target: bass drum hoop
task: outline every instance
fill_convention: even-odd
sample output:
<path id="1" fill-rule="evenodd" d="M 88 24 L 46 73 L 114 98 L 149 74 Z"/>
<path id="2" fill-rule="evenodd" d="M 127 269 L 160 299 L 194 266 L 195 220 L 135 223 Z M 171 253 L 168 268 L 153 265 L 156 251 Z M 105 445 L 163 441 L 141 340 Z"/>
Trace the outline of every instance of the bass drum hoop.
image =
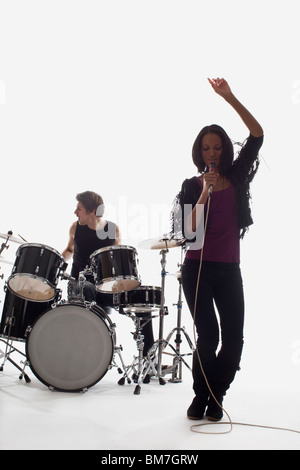
<path id="1" fill-rule="evenodd" d="M 101 380 L 110 368 L 113 360 L 116 340 L 114 326 L 107 314 L 97 305 L 87 305 L 80 302 L 62 302 L 41 315 L 33 324 L 26 341 L 26 355 L 30 368 L 39 381 L 52 390 L 67 392 L 82 392 L 93 386 Z"/>

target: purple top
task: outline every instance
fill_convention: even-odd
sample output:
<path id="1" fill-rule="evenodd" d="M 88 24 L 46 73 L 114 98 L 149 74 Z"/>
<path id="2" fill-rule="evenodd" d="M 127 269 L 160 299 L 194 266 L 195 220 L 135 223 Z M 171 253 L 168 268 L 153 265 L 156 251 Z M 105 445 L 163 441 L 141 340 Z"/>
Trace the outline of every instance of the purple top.
<path id="1" fill-rule="evenodd" d="M 203 261 L 240 263 L 240 230 L 238 226 L 238 210 L 236 201 L 235 190 L 231 183 L 229 187 L 223 190 L 212 192 L 208 219 L 207 228 L 203 250 Z M 186 256 L 189 259 L 200 259 L 201 250 L 188 249 Z M 200 195 L 202 191 L 202 184 L 199 178 L 197 178 L 200 188 Z"/>

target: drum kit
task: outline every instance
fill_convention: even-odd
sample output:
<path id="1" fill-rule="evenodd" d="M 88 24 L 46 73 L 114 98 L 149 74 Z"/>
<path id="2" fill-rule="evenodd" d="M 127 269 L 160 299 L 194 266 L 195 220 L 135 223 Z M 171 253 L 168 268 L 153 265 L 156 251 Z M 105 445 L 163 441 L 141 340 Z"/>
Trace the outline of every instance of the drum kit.
<path id="1" fill-rule="evenodd" d="M 136 248 L 124 245 L 115 245 L 99 249 L 90 256 L 90 264 L 79 276 L 76 294 L 70 289 L 67 300 L 62 299 L 62 291 L 58 287 L 59 280 L 68 280 L 70 285 L 76 280 L 66 273 L 67 264 L 59 252 L 47 245 L 26 242 L 21 236 L 14 238 L 12 232 L 0 235 L 5 241 L 0 247 L 0 262 L 5 259 L 1 256 L 9 241 L 20 245 L 16 252 L 16 258 L 10 275 L 5 283 L 5 294 L 0 329 L 0 341 L 5 344 L 5 351 L 0 353 L 3 360 L 0 371 L 4 370 L 5 361 L 10 361 L 20 372 L 19 378 L 31 382 L 24 369 L 29 366 L 34 375 L 51 390 L 70 392 L 86 391 L 102 379 L 108 370 L 115 366 L 122 377 L 117 383 L 121 385 L 132 380 L 136 384 L 134 394 L 140 394 L 142 383 L 147 383 L 151 377 L 156 377 L 161 385 L 166 383 L 164 378 L 167 374 L 171 374 L 170 382 L 182 382 L 182 364 L 191 369 L 184 356 L 193 355 L 194 347 L 192 342 L 181 323 L 182 303 L 182 291 L 180 270 L 177 276 L 179 287 L 177 306 L 177 324 L 164 340 L 164 318 L 168 311 L 165 301 L 166 257 L 170 248 L 180 247 L 182 243 L 166 236 L 141 242 L 139 247 L 159 251 L 161 256 L 161 287 L 143 286 L 138 271 L 138 258 Z M 133 337 L 136 343 L 138 354 L 129 366 L 125 365 L 121 354 L 122 346 L 116 346 L 116 327 L 103 307 L 94 302 L 86 302 L 84 295 L 84 283 L 88 276 L 93 276 L 97 293 L 104 294 L 110 299 L 109 304 L 119 313 L 132 319 L 135 326 Z M 147 323 L 159 316 L 159 337 L 145 355 L 143 329 Z M 173 359 L 171 366 L 162 366 L 162 354 L 170 354 Z M 180 352 L 183 334 L 191 350 L 184 355 Z M 10 357 L 15 352 L 22 355 L 21 367 Z M 15 346 L 15 342 L 25 343 L 25 353 Z M 117 354 L 122 366 L 118 368 L 115 358 Z M 175 334 L 175 347 L 169 342 Z M 171 348 L 171 354 L 166 351 L 167 346 Z"/>

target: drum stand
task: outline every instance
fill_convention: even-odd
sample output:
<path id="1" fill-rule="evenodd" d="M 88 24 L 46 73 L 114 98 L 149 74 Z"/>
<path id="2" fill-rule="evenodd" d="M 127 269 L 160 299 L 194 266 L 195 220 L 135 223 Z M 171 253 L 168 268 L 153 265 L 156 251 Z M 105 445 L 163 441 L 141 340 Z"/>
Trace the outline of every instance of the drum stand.
<path id="1" fill-rule="evenodd" d="M 24 364 L 23 368 L 22 368 L 14 361 L 10 358 L 10 355 L 15 352 L 17 352 L 21 355 L 26 358 L 26 355 L 21 351 L 15 347 L 13 345 L 13 340 L 8 336 L 7 340 L 5 340 L 1 338 L 0 341 L 1 341 L 6 345 L 5 349 L 5 353 L 0 350 L 0 358 L 4 357 L 3 363 L 1 364 L 0 369 L 1 373 L 4 369 L 4 366 L 6 361 L 8 361 L 22 373 L 18 376 L 20 380 L 22 380 L 23 376 L 27 384 L 28 383 L 32 381 L 31 380 L 27 374 L 25 374 L 25 367 L 27 366 L 27 362 L 28 361 L 20 362 Z"/>
<path id="2" fill-rule="evenodd" d="M 133 337 L 137 344 L 138 356 L 134 356 L 134 359 L 131 365 L 125 368 L 125 372 L 122 378 L 118 382 L 119 385 L 124 385 L 126 376 L 127 382 L 132 383 L 128 375 L 131 370 L 133 372 L 132 376 L 132 380 L 137 384 L 134 391 L 134 395 L 139 395 L 141 391 L 141 383 L 147 383 L 149 378 L 150 380 L 149 373 L 151 369 L 152 374 L 155 375 L 157 371 L 156 371 L 154 362 L 149 357 L 145 357 L 143 352 L 144 348 L 144 336 L 142 333 L 144 326 L 153 318 L 150 312 L 150 316 L 135 316 L 130 313 L 126 313 L 126 315 L 131 317 L 135 324 L 135 331 L 132 333 Z"/>
<path id="3" fill-rule="evenodd" d="M 166 239 L 166 248 L 161 251 L 162 258 L 161 262 L 162 268 L 161 274 L 162 280 L 162 294 L 160 312 L 159 339 L 154 344 L 148 353 L 148 368 L 146 374 L 151 369 L 158 378 L 161 385 L 166 383 L 163 377 L 167 374 L 172 373 L 172 377 L 169 381 L 174 383 L 182 381 L 182 362 L 191 372 L 191 368 L 184 358 L 185 355 L 192 355 L 195 349 L 190 338 L 186 332 L 184 327 L 181 326 L 182 302 L 182 292 L 181 269 L 182 264 L 178 265 L 180 268 L 180 272 L 177 278 L 179 283 L 178 300 L 176 304 L 177 306 L 177 326 L 171 330 L 166 340 L 163 337 L 163 331 L 164 315 L 168 313 L 167 309 L 164 305 L 165 279 L 166 274 L 166 254 L 168 251 Z M 191 353 L 181 354 L 180 350 L 180 346 L 182 342 L 181 333 L 183 333 L 191 350 Z M 172 365 L 170 366 L 162 367 L 162 353 L 174 356 Z M 175 349 L 170 343 L 170 339 L 176 331 L 175 343 L 176 345 Z M 173 350 L 173 354 L 165 352 L 164 349 L 168 346 Z"/>

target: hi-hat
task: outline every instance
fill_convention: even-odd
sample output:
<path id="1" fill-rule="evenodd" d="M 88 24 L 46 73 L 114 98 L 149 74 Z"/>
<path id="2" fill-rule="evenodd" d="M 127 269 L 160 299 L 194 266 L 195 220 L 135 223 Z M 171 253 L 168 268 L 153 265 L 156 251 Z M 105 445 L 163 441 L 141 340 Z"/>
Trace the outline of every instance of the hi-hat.
<path id="1" fill-rule="evenodd" d="M 158 238 L 148 239 L 143 241 L 138 244 L 139 248 L 142 248 L 154 250 L 160 250 L 172 248 L 180 246 L 182 244 L 182 240 L 178 240 L 167 237 L 160 237 L 162 238 Z"/>
<path id="2" fill-rule="evenodd" d="M 0 238 L 2 238 L 6 240 L 20 244 L 23 244 L 24 242 L 25 241 L 21 238 L 14 237 L 11 231 L 6 234 L 2 233 L 0 233 Z"/>

